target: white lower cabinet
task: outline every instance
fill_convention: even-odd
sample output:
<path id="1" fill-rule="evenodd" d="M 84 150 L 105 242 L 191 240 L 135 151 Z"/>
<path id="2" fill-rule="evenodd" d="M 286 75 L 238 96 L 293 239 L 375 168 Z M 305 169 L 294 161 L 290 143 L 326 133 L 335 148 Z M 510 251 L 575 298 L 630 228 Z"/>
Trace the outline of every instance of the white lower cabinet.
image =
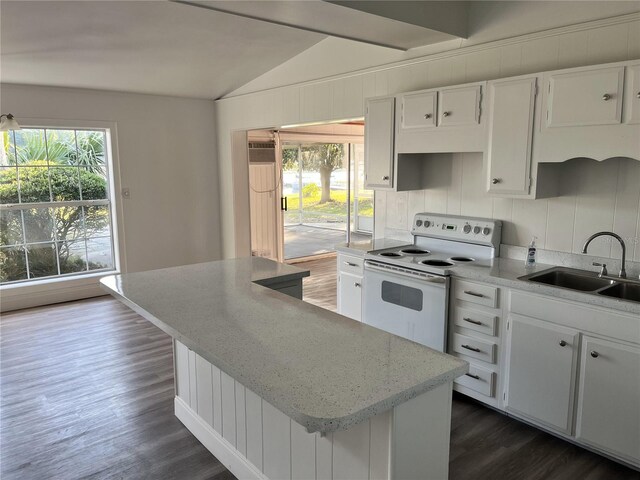
<path id="1" fill-rule="evenodd" d="M 506 407 L 508 411 L 514 411 L 564 433 L 570 433 L 574 398 L 574 388 L 578 346 L 578 331 L 535 319 L 517 315 L 511 315 L 509 329 L 509 379 L 507 392 Z"/>
<path id="2" fill-rule="evenodd" d="M 363 277 L 341 272 L 338 281 L 338 312 L 355 320 L 362 321 L 362 287 Z"/>
<path id="3" fill-rule="evenodd" d="M 579 396 L 576 420 L 576 439 L 589 445 L 598 448 L 636 464 L 640 463 L 640 348 L 612 341 L 584 336 L 582 340 L 582 350 L 580 367 Z"/>
<path id="4" fill-rule="evenodd" d="M 362 321 L 362 292 L 364 269 L 364 258 L 340 253 L 337 257 L 337 269 L 338 273 L 337 286 L 337 312 L 355 320 Z"/>

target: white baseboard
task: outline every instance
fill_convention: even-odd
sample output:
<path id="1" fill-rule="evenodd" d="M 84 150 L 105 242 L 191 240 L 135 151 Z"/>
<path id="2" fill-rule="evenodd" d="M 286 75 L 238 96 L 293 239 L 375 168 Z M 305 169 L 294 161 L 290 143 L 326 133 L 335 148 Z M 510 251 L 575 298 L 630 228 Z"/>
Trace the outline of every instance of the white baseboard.
<path id="1" fill-rule="evenodd" d="M 240 480 L 270 480 L 264 474 L 217 432 L 199 416 L 180 398 L 176 396 L 174 400 L 175 415 L 196 438 L 230 471 Z"/>

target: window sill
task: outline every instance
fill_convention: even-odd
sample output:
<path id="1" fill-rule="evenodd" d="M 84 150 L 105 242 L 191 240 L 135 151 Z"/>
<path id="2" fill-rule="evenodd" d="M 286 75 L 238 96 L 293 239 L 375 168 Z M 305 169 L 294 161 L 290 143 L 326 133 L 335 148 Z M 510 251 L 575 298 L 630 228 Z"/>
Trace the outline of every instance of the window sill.
<path id="1" fill-rule="evenodd" d="M 52 278 L 4 286 L 0 286 L 0 311 L 4 312 L 14 310 L 70 301 L 99 296 L 107 294 L 100 288 L 99 279 L 109 275 L 118 274 L 118 271 L 110 271 L 62 278 Z"/>

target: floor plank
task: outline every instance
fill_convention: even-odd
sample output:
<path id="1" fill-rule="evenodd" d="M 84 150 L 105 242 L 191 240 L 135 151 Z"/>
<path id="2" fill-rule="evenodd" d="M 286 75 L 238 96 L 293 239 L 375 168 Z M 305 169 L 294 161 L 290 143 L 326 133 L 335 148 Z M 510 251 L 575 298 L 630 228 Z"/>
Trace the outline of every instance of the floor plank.
<path id="1" fill-rule="evenodd" d="M 0 324 L 0 476 L 3 480 L 24 479 L 70 479 L 83 478 L 106 479 L 206 479 L 225 480 L 235 478 L 182 425 L 173 414 L 173 369 L 171 341 L 163 332 L 111 297 L 93 299 L 3 314 Z M 489 480 L 640 479 L 639 473 L 485 407 L 461 395 L 455 395 L 453 405 L 450 474 L 452 480 Z M 305 280 L 305 300 L 335 310 L 335 257 L 298 265 L 311 270 L 311 277 Z"/>

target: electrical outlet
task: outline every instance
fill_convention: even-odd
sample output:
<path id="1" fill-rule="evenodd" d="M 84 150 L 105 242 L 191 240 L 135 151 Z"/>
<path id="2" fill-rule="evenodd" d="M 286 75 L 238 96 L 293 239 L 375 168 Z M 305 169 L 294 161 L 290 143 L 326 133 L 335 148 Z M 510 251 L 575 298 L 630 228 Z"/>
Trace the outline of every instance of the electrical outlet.
<path id="1" fill-rule="evenodd" d="M 128 199 L 130 198 L 130 189 L 127 187 L 123 187 L 121 190 L 121 194 L 123 198 Z"/>

